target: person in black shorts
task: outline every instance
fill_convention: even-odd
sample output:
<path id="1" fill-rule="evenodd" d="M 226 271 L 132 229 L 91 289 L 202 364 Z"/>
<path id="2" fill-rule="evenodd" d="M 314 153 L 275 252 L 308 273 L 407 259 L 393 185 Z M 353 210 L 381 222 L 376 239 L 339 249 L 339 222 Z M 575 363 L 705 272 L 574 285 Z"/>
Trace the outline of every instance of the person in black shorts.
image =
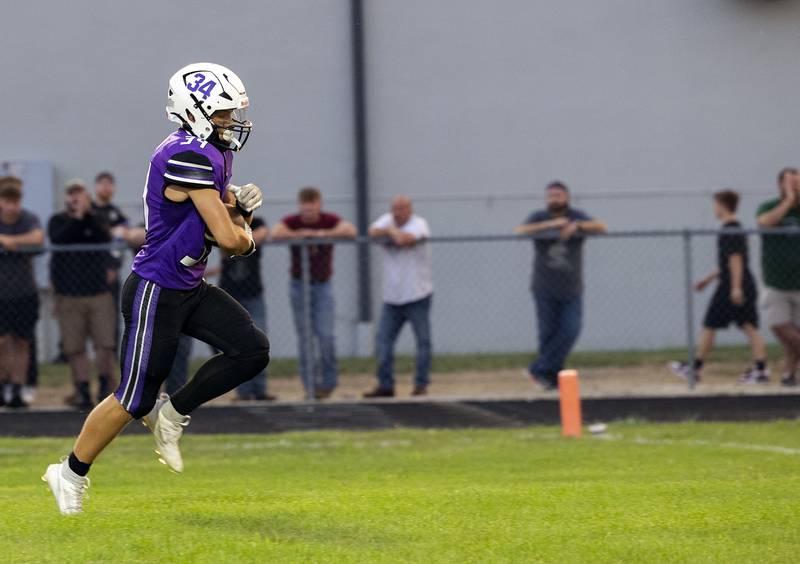
<path id="1" fill-rule="evenodd" d="M 686 363 L 672 362 L 669 366 L 673 373 L 682 378 L 693 378 L 698 382 L 705 361 L 713 348 L 716 330 L 725 329 L 733 322 L 746 334 L 751 346 L 755 364 L 740 377 L 739 382 L 745 384 L 767 383 L 770 379 L 766 363 L 766 351 L 764 342 L 758 330 L 758 293 L 755 280 L 748 266 L 747 236 L 739 231 L 742 227 L 736 216 L 740 194 L 731 190 L 723 190 L 714 195 L 715 214 L 722 223 L 717 243 L 718 265 L 716 269 L 695 284 L 696 291 L 701 291 L 715 280 L 719 281 L 707 309 L 693 367 Z"/>
<path id="2" fill-rule="evenodd" d="M 5 405 L 3 381 L 7 379 L 11 382 L 11 392 L 8 407 L 21 408 L 28 406 L 22 396 L 22 386 L 26 381 L 29 370 L 31 344 L 35 339 L 35 328 L 39 315 L 39 305 L 38 290 L 34 278 L 31 252 L 23 252 L 23 247 L 38 246 L 43 243 L 44 235 L 38 217 L 21 207 L 22 193 L 22 182 L 15 177 L 1 177 L 0 182 L 0 406 Z"/>

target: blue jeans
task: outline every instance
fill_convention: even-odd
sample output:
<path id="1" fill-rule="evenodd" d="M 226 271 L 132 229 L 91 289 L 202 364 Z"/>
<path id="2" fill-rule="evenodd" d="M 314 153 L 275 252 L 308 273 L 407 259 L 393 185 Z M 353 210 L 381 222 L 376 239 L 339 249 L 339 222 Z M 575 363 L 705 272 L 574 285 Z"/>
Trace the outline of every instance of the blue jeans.
<path id="1" fill-rule="evenodd" d="M 239 303 L 248 311 L 256 327 L 260 329 L 266 333 L 266 326 L 267 316 L 266 307 L 262 294 L 254 297 L 239 299 Z M 241 384 L 236 388 L 237 396 L 243 398 L 250 396 L 262 396 L 266 394 L 267 388 L 267 374 L 265 369 L 252 379 Z"/>
<path id="2" fill-rule="evenodd" d="M 383 304 L 376 342 L 378 362 L 378 373 L 379 387 L 384 390 L 394 390 L 394 348 L 395 342 L 406 320 L 410 322 L 416 339 L 416 359 L 415 386 L 419 388 L 426 388 L 430 380 L 429 376 L 432 356 L 431 347 L 430 312 L 432 296 L 430 295 L 422 299 L 402 305 Z"/>
<path id="3" fill-rule="evenodd" d="M 188 374 L 188 365 L 193 346 L 193 338 L 181 333 L 178 340 L 178 345 L 174 361 L 169 374 L 166 379 L 164 385 L 166 393 L 172 396 L 186 383 Z"/>
<path id="4" fill-rule="evenodd" d="M 529 367 L 529 372 L 556 382 L 558 373 L 562 370 L 566 359 L 579 336 L 582 323 L 582 299 L 581 295 L 564 298 L 557 298 L 534 295 L 539 334 L 539 344 L 538 357 Z"/>
<path id="5" fill-rule="evenodd" d="M 292 279 L 290 283 L 290 298 L 297 335 L 301 377 L 304 385 L 308 390 L 310 382 L 314 382 L 314 388 L 327 391 L 335 389 L 338 382 L 338 368 L 335 347 L 334 325 L 335 305 L 331 282 L 310 284 L 310 313 L 312 341 L 316 338 L 319 351 L 319 364 L 315 359 L 313 352 L 313 342 L 305 343 L 305 317 L 303 305 L 303 285 L 300 279 Z"/>

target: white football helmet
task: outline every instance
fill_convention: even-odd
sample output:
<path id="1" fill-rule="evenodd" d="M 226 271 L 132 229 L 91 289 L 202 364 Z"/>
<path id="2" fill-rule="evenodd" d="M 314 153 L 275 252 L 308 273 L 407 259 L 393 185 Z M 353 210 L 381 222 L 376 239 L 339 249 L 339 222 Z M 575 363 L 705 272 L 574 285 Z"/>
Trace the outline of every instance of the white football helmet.
<path id="1" fill-rule="evenodd" d="M 210 63 L 195 63 L 183 67 L 172 76 L 169 82 L 168 102 L 166 108 L 168 119 L 179 124 L 200 139 L 207 140 L 223 149 L 240 150 L 245 144 L 252 129 L 252 123 L 246 120 L 246 112 L 249 102 L 243 83 L 235 73 L 221 65 Z M 233 110 L 233 125 L 223 128 L 214 125 L 210 119 L 213 113 L 219 110 Z"/>

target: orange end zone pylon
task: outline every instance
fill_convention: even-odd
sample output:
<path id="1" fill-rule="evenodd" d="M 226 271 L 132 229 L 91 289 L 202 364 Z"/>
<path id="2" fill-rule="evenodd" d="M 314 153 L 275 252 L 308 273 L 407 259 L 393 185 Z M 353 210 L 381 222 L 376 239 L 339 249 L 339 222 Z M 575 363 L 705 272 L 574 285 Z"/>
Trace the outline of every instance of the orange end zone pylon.
<path id="1" fill-rule="evenodd" d="M 558 378 L 560 401 L 560 410 L 562 429 L 562 435 L 567 436 L 580 437 L 582 432 L 582 420 L 579 387 L 578 372 L 574 370 L 564 370 L 559 373 Z"/>

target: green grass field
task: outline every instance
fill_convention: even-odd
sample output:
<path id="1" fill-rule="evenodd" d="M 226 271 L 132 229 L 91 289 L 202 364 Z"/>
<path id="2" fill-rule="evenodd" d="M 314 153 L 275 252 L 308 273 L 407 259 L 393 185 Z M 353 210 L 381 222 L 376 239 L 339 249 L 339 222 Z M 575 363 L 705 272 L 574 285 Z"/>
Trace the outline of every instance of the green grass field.
<path id="1" fill-rule="evenodd" d="M 611 425 L 606 436 L 563 440 L 554 426 L 512 430 L 325 432 L 240 436 L 186 436 L 184 443 L 186 473 L 174 476 L 155 461 L 148 436 L 122 437 L 92 470 L 93 485 L 86 515 L 62 518 L 39 476 L 47 464 L 70 449 L 69 439 L 0 439 L 0 552 L 8 562 L 150 562 L 398 562 L 798 562 L 800 547 L 797 529 L 800 518 L 800 422 L 650 425 L 631 422 Z"/>

